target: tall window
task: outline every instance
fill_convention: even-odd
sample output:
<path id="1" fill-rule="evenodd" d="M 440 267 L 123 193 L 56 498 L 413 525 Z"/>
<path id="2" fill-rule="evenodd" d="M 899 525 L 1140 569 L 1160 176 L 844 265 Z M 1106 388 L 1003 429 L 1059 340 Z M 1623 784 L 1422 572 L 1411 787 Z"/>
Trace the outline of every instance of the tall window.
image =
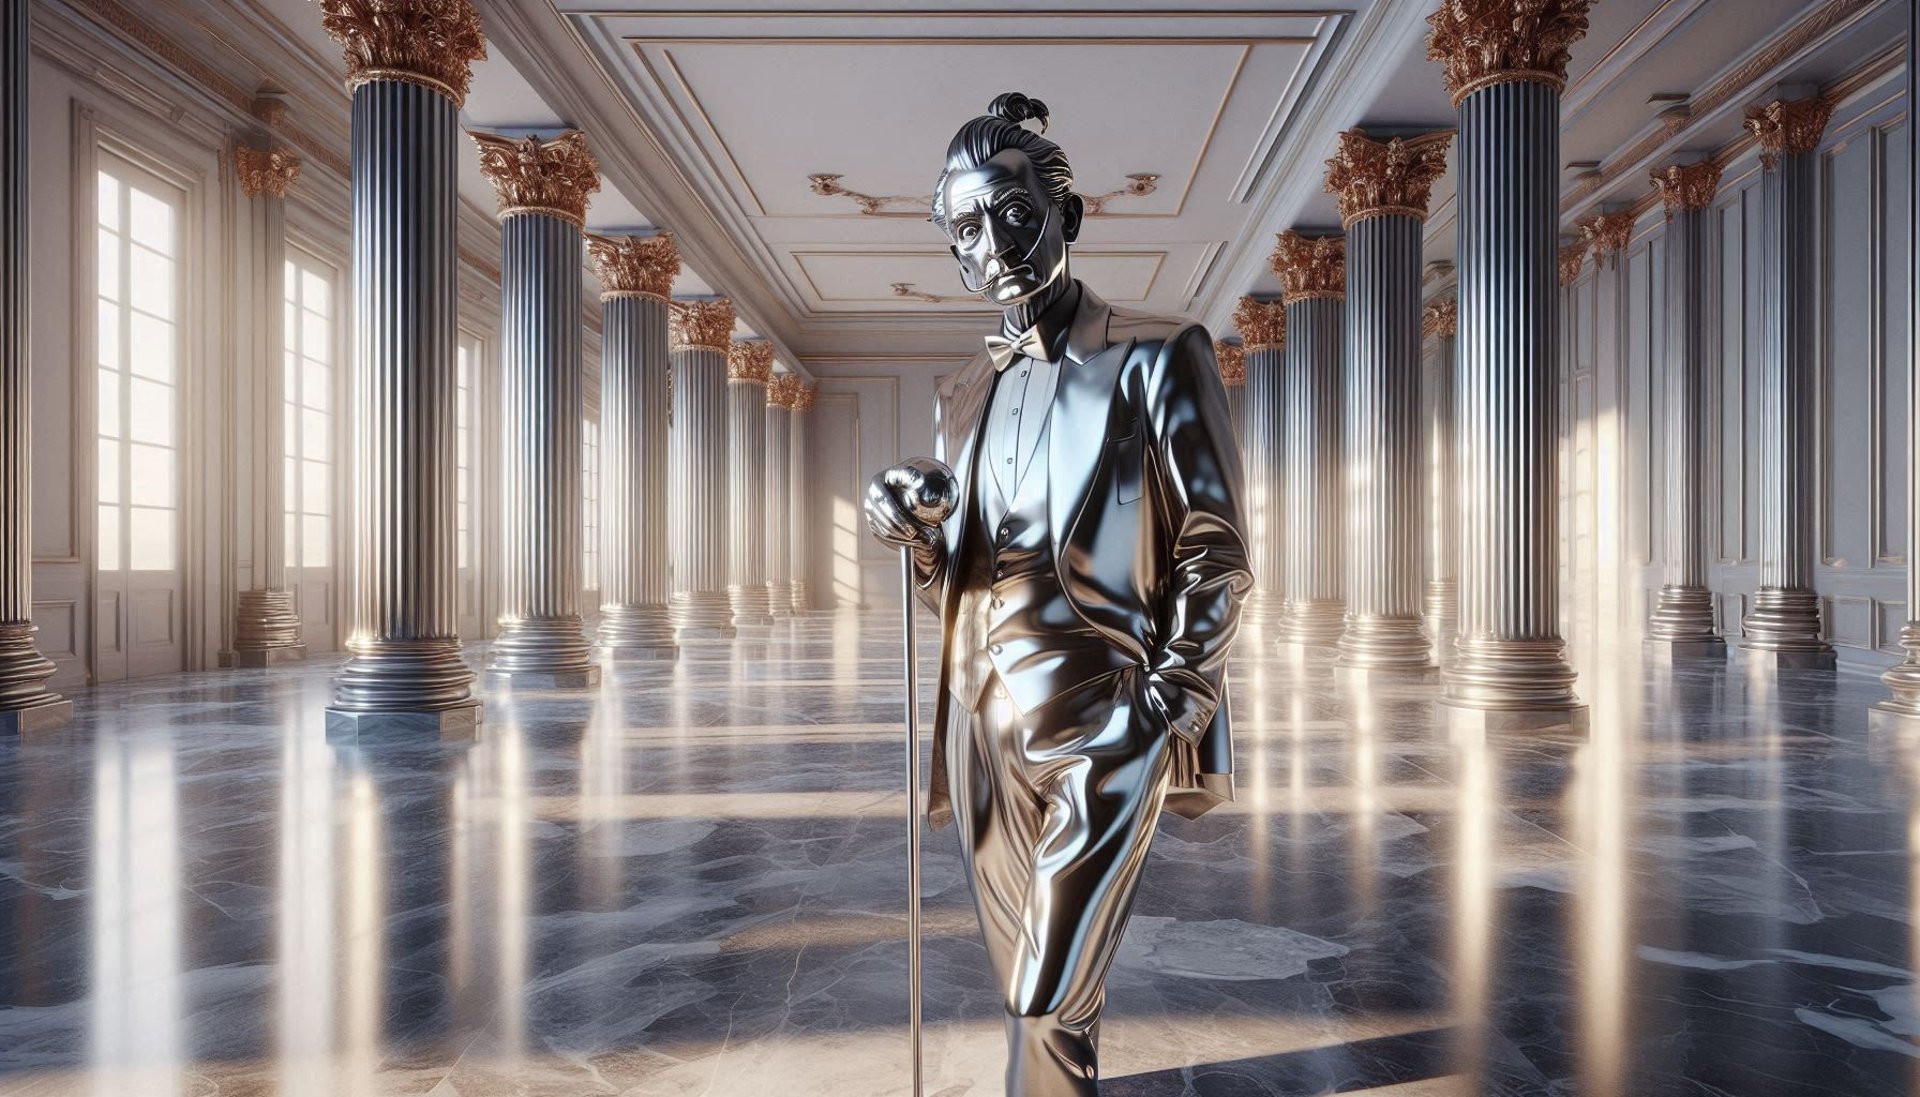
<path id="1" fill-rule="evenodd" d="M 583 556 L 582 585 L 585 590 L 597 590 L 601 586 L 597 570 L 598 490 L 598 422 L 590 418 L 582 420 L 582 474 Z"/>
<path id="2" fill-rule="evenodd" d="M 289 568 L 325 568 L 331 566 L 333 481 L 332 429 L 333 423 L 335 305 L 333 270 L 314 257 L 292 252 L 285 266 L 284 380 L 283 403 L 284 439 L 284 486 L 286 563 Z"/>
<path id="3" fill-rule="evenodd" d="M 457 567 L 463 571 L 473 568 L 473 490 L 474 476 L 472 446 L 476 375 L 479 351 L 478 342 L 463 335 L 458 344 L 456 389 L 457 545 Z"/>
<path id="4" fill-rule="evenodd" d="M 108 156 L 98 174 L 97 277 L 97 567 L 102 571 L 175 571 L 180 557 L 178 384 L 181 191 L 131 164 Z"/>

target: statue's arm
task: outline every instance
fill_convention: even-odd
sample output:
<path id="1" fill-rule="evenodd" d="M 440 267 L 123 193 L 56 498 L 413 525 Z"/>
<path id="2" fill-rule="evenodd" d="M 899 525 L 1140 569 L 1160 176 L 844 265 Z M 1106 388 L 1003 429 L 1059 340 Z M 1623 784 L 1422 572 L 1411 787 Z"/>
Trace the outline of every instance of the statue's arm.
<path id="1" fill-rule="evenodd" d="M 1174 533 L 1169 572 L 1160 588 L 1155 650 L 1150 654 L 1148 693 L 1175 732 L 1196 743 L 1204 733 L 1220 700 L 1227 655 L 1238 624 L 1240 606 L 1252 584 L 1242 499 L 1241 460 L 1211 342 L 1204 328 L 1189 324 L 1166 342 L 1147 377 L 1144 416 L 1154 457 L 1148 463 L 1156 500 Z"/>

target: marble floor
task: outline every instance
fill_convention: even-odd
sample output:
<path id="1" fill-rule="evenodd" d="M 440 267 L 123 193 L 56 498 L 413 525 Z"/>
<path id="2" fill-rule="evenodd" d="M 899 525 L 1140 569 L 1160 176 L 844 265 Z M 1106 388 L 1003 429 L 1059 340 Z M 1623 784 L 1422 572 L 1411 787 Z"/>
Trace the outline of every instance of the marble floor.
<path id="1" fill-rule="evenodd" d="M 785 621 L 732 644 L 692 648 L 677 666 L 621 668 L 593 694 L 493 693 L 478 743 L 379 748 L 329 746 L 323 730 L 329 665 L 198 674 L 84 691 L 73 730 L 0 745 L 0 1092 L 8 1097 L 233 1095 L 903 1095 L 905 1086 L 904 810 L 897 717 L 899 625 L 884 613 Z M 1241 800 L 1203 819 L 1164 819 L 1111 987 L 1103 1044 L 1106 1095 L 1499 1094 L 1875 1095 L 1920 1092 L 1920 1014 L 1914 996 L 1920 851 L 1920 750 L 1868 725 L 1872 677 L 1658 669 L 1634 648 L 1582 668 L 1590 728 L 1478 736 L 1437 716 L 1432 684 L 1354 686 L 1247 636 L 1235 673 Z M 928 1094 L 998 1095 L 1002 1033 L 951 831 L 926 839 Z"/>

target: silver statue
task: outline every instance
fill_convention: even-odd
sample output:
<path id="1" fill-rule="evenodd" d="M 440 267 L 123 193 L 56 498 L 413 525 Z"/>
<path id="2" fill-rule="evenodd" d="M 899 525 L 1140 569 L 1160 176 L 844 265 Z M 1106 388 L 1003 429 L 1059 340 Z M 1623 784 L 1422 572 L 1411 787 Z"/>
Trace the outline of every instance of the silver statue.
<path id="1" fill-rule="evenodd" d="M 988 954 L 1006 996 L 1009 1097 L 1094 1095 L 1103 986 L 1162 807 L 1193 817 L 1233 794 L 1224 666 L 1251 577 L 1243 528 L 1240 463 L 1210 336 L 1201 326 L 1115 311 L 1069 273 L 1068 253 L 1085 215 L 1064 152 L 1021 122 L 1048 120 L 1040 102 L 1009 92 L 955 134 L 933 201 L 932 221 L 947 233 L 967 287 L 1004 308 L 1002 333 L 942 388 L 936 412 L 936 461 L 918 458 L 881 473 L 866 496 L 866 516 L 876 537 L 911 552 L 920 596 L 940 614 L 943 640 L 929 811 L 934 826 L 957 818 Z"/>

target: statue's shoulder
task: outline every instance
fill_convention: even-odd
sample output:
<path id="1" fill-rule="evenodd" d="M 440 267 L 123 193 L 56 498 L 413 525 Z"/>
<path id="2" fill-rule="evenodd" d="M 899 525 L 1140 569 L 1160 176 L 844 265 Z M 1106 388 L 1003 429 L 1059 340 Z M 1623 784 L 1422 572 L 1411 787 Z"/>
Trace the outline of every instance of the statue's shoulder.
<path id="1" fill-rule="evenodd" d="M 1177 354 L 1184 353 L 1185 348 L 1201 346 L 1211 349 L 1211 339 L 1204 326 L 1181 318 L 1159 316 L 1114 308 L 1109 323 L 1109 341 L 1116 344 L 1130 339 L 1134 341 L 1137 357 L 1147 359 L 1157 358 L 1163 350 L 1170 348 Z"/>

